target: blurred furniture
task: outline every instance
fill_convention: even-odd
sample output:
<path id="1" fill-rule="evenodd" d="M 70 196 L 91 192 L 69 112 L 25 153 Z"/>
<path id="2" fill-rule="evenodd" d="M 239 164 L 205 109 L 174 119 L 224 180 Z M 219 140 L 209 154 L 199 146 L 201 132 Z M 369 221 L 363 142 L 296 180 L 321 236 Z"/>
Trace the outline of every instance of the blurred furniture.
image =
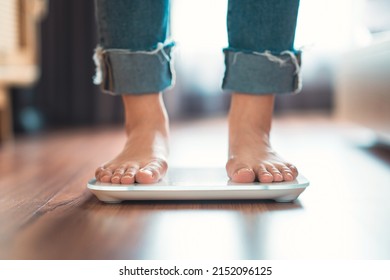
<path id="1" fill-rule="evenodd" d="M 368 46 L 354 51 L 347 54 L 341 66 L 338 77 L 336 87 L 336 115 L 341 119 L 353 122 L 371 129 L 376 134 L 379 141 L 390 146 L 390 32 L 375 36 L 373 42 Z"/>
<path id="2" fill-rule="evenodd" d="M 37 28 L 37 24 L 44 14 L 46 9 L 46 0 L 1 0 L 0 5 L 0 102 L 0 143 L 12 137 L 12 121 L 9 88 L 13 86 L 26 86 L 30 85 L 36 81 L 39 75 L 38 54 L 38 40 L 39 32 Z"/>

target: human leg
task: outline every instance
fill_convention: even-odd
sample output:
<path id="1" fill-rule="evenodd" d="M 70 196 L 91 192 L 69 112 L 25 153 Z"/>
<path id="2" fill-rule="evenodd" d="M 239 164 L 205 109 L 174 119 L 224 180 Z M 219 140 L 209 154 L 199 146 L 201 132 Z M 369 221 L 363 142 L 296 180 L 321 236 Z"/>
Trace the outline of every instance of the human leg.
<path id="1" fill-rule="evenodd" d="M 236 182 L 250 182 L 257 180 L 262 182 L 285 181 L 292 181 L 298 174 L 296 167 L 282 159 L 272 148 L 269 139 L 272 120 L 274 98 L 275 94 L 297 92 L 300 87 L 299 75 L 300 59 L 300 53 L 294 50 L 293 46 L 299 0 L 291 0 L 275 1 L 269 0 L 230 0 L 228 10 L 228 25 L 229 47 L 224 50 L 225 56 L 226 70 L 222 88 L 233 92 L 231 106 L 229 114 L 229 157 L 226 167 L 229 177 Z"/>
<path id="2" fill-rule="evenodd" d="M 99 39 L 99 46 L 96 50 L 94 59 L 97 65 L 96 83 L 101 85 L 102 91 L 114 95 L 122 95 L 125 111 L 125 127 L 127 138 L 124 148 L 115 158 L 101 165 L 95 172 L 96 179 L 103 182 L 130 184 L 135 182 L 142 183 L 153 183 L 159 181 L 167 171 L 168 143 L 168 117 L 162 99 L 161 92 L 172 84 L 171 55 L 172 43 L 167 42 L 168 34 L 169 0 L 158 1 L 150 0 L 114 0 L 95 0 Z"/>

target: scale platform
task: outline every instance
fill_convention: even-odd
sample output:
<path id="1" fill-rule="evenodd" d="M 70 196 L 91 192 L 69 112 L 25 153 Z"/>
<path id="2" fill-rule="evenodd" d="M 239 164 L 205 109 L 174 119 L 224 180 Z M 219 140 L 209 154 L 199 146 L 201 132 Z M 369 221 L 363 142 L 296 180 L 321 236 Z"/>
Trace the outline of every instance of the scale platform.
<path id="1" fill-rule="evenodd" d="M 227 177 L 225 169 L 219 168 L 171 168 L 162 181 L 154 184 L 135 184 L 129 185 L 102 183 L 92 179 L 88 182 L 88 189 L 101 201 L 108 203 L 119 203 L 123 201 L 128 201 L 141 200 L 145 201 L 156 200 L 261 200 L 266 199 L 274 200 L 278 202 L 290 202 L 295 200 L 306 188 L 310 182 L 300 174 L 294 181 L 286 182 L 262 183 L 257 182 L 251 183 L 233 183 Z"/>

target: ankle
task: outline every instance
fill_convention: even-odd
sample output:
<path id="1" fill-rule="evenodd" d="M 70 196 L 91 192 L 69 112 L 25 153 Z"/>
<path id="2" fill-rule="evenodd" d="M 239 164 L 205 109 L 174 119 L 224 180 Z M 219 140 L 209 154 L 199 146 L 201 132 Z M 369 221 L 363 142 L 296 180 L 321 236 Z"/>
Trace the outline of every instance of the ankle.
<path id="1" fill-rule="evenodd" d="M 240 131 L 247 132 L 245 133 L 251 132 L 262 135 L 268 140 L 271 128 L 273 112 L 274 100 L 275 99 L 274 95 L 257 95 L 241 93 L 235 93 L 232 95 L 231 106 L 229 112 L 229 128 L 230 134 L 236 134 Z"/>
<path id="2" fill-rule="evenodd" d="M 149 93 L 151 94 L 137 95 L 124 95 L 123 100 L 125 112 L 125 125 L 127 130 L 131 130 L 138 127 L 149 127 L 152 129 L 158 129 L 167 130 L 169 121 L 168 117 L 162 97 L 162 93 Z"/>

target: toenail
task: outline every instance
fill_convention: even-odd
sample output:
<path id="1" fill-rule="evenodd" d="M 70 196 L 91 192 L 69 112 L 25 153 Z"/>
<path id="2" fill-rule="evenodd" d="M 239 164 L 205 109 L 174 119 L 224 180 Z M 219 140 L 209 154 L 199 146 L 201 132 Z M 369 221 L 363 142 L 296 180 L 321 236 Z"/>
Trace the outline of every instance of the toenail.
<path id="1" fill-rule="evenodd" d="M 252 170 L 248 168 L 241 168 L 243 169 L 239 169 L 236 173 L 237 174 L 239 174 L 243 172 L 252 172 Z"/>
<path id="2" fill-rule="evenodd" d="M 142 170 L 142 168 L 140 171 L 149 175 L 152 177 L 153 177 L 153 175 L 152 171 L 148 170 L 144 169 L 146 170 Z"/>

